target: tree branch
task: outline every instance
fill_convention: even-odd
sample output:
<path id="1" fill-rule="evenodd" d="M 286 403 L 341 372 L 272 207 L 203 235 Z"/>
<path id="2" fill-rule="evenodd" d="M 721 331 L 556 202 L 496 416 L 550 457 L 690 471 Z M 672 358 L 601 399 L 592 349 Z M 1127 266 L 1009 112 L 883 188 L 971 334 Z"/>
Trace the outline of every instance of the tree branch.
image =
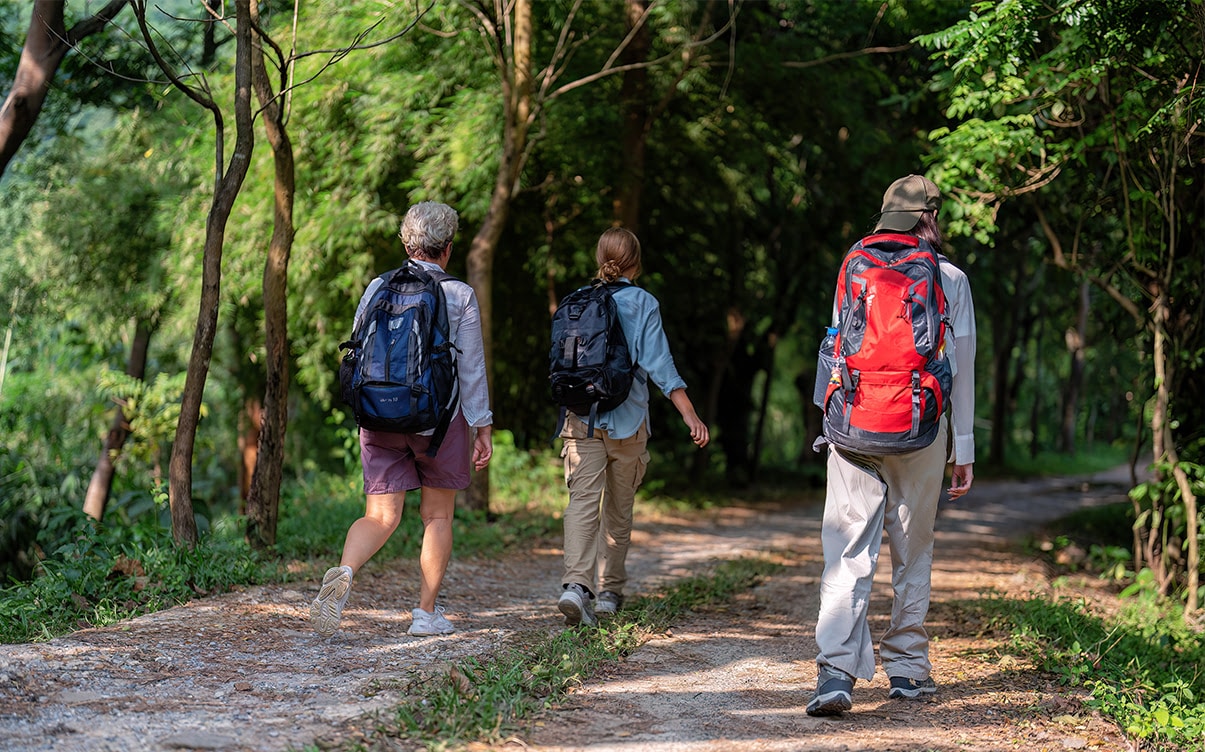
<path id="1" fill-rule="evenodd" d="M 789 68 L 802 69 L 826 65 L 834 61 L 876 54 L 886 54 L 905 51 L 910 49 L 915 45 L 909 44 L 889 47 L 876 47 L 838 53 L 809 61 L 783 61 L 782 66 Z"/>

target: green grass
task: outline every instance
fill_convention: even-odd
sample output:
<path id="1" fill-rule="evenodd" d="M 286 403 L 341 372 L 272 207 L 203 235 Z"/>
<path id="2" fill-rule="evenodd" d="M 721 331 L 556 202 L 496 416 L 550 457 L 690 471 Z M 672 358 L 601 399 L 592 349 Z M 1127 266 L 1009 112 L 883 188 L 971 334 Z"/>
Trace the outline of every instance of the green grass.
<path id="1" fill-rule="evenodd" d="M 1130 447 L 1096 444 L 1080 448 L 1074 455 L 1046 450 L 1031 458 L 1027 449 L 1014 446 L 1009 448 L 1004 465 L 1000 467 L 989 467 L 986 463 L 986 447 L 980 447 L 980 460 L 975 467 L 976 476 L 984 478 L 995 477 L 1042 477 L 1058 475 L 1083 475 L 1106 471 L 1122 465 L 1128 465 L 1131 460 Z"/>
<path id="2" fill-rule="evenodd" d="M 994 599 L 956 604 L 961 608 L 1011 632 L 1014 649 L 1035 659 L 1040 669 L 1056 676 L 1065 685 L 1086 687 L 1092 694 L 1088 705 L 1115 721 L 1126 734 L 1141 741 L 1141 749 L 1153 752 L 1183 752 L 1205 749 L 1205 648 L 1200 631 L 1191 629 L 1181 617 L 1178 609 L 1163 611 L 1152 598 L 1133 601 L 1116 617 L 1105 618 L 1092 612 L 1087 604 L 1079 600 L 1035 598 L 1026 600 Z"/>
<path id="3" fill-rule="evenodd" d="M 334 750 L 381 750 L 418 747 L 430 751 L 455 749 L 474 742 L 497 744 L 514 735 L 537 714 L 561 701 L 569 692 L 627 656 L 654 635 L 659 634 L 695 608 L 724 602 L 752 587 L 781 566 L 763 559 L 738 559 L 720 563 L 707 573 L 674 583 L 653 595 L 638 599 L 597 629 L 583 628 L 527 633 L 518 637 L 522 645 L 514 645 L 493 656 L 465 659 L 445 671 L 417 678 L 408 688 L 408 699 L 362 736 L 335 744 Z"/>

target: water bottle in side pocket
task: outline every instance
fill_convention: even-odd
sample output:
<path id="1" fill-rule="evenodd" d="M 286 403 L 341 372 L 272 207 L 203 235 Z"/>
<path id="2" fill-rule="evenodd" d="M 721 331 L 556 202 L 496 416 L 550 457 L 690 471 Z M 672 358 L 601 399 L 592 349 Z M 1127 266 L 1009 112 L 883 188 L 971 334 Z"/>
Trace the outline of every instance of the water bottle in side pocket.
<path id="1" fill-rule="evenodd" d="M 833 370 L 837 365 L 837 358 L 835 352 L 835 341 L 838 330 L 834 327 L 828 327 L 819 349 L 813 399 L 815 405 L 823 409 L 828 385 L 833 374 Z"/>

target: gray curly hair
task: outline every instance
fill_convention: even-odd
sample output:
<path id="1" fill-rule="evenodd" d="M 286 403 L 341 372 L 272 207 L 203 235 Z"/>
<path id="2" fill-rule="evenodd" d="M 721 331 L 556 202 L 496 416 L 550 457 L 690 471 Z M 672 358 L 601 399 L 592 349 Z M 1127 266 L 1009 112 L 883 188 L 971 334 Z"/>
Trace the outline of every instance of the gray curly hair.
<path id="1" fill-rule="evenodd" d="M 439 258 L 456 233 L 458 226 L 458 213 L 450 206 L 436 202 L 426 201 L 413 205 L 406 214 L 400 226 L 399 235 L 409 255 L 426 260 L 433 260 Z"/>

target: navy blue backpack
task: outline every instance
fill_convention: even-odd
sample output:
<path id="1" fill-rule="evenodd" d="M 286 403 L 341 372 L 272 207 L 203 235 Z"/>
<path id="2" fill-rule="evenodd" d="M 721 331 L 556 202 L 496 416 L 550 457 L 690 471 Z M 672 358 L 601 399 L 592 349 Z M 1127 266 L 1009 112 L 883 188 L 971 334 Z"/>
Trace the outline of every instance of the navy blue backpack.
<path id="1" fill-rule="evenodd" d="M 559 434 L 567 410 L 588 421 L 588 436 L 592 436 L 597 413 L 613 409 L 627 400 L 632 383 L 634 369 L 627 340 L 621 326 L 612 293 L 629 282 L 606 283 L 596 280 L 591 284 L 573 291 L 561 301 L 552 319 L 549 364 L 550 387 L 553 400 L 561 409 L 554 438 Z"/>
<path id="2" fill-rule="evenodd" d="M 343 401 L 349 405 L 359 426 L 372 430 L 397 433 L 421 433 L 434 430 L 427 455 L 435 456 L 458 405 L 459 385 L 453 344 L 450 340 L 446 303 L 441 281 L 451 278 L 440 270 L 429 270 L 412 261 L 383 276 L 384 280 L 369 300 L 350 340 L 339 345 L 346 351 L 340 366 L 340 387 Z"/>

